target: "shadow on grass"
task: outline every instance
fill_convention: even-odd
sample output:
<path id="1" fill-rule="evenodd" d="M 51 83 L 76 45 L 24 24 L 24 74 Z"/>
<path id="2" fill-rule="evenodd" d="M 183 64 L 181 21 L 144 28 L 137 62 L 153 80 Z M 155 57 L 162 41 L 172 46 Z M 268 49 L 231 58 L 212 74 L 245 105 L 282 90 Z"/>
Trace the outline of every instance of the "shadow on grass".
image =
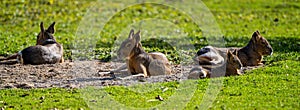
<path id="1" fill-rule="evenodd" d="M 275 53 L 276 52 L 284 53 L 293 52 L 300 52 L 300 38 L 292 37 L 273 37 L 271 38 L 267 38 L 267 39 L 271 45 Z M 223 38 L 225 39 L 226 43 L 226 47 L 242 47 L 246 46 L 250 39 L 251 38 L 243 37 L 233 37 L 235 38 L 228 37 Z"/>
<path id="2" fill-rule="evenodd" d="M 268 40 L 273 48 L 274 50 L 274 52 L 300 52 L 300 38 L 292 37 L 273 37 L 272 39 Z"/>
<path id="3" fill-rule="evenodd" d="M 169 50 L 174 50 L 174 46 L 173 48 L 172 45 L 170 43 L 163 41 L 165 40 L 155 38 L 152 38 L 144 40 L 140 43 L 142 43 L 142 46 L 150 48 L 157 48 Z"/>
<path id="4" fill-rule="evenodd" d="M 143 39 L 142 44 L 144 48 L 147 52 L 161 52 L 165 54 L 167 54 L 175 58 L 177 54 L 176 55 L 176 51 L 180 51 L 175 47 L 174 47 L 170 44 L 175 43 L 179 44 L 176 46 L 179 46 L 184 47 L 190 45 L 184 43 L 189 43 L 193 45 L 195 48 L 195 52 L 201 48 L 208 45 L 208 42 L 206 38 L 202 37 L 188 37 L 189 42 L 181 43 L 182 38 L 174 38 L 170 40 L 165 40 L 153 38 L 144 40 Z M 300 52 L 300 39 L 295 37 L 269 37 L 271 38 L 267 38 L 269 42 L 273 48 L 275 53 L 283 53 Z M 102 46 L 98 45 L 97 49 L 95 49 L 95 54 L 99 57 L 95 58 L 101 61 L 106 62 L 110 61 L 112 57 L 111 56 L 110 51 L 111 53 L 111 47 L 108 46 L 111 44 L 102 44 Z M 245 47 L 251 38 L 252 37 L 224 37 L 225 43 L 226 43 L 226 47 Z M 173 60 L 178 60 L 176 59 L 170 59 Z M 165 42 L 167 41 L 172 41 L 170 42 Z"/>

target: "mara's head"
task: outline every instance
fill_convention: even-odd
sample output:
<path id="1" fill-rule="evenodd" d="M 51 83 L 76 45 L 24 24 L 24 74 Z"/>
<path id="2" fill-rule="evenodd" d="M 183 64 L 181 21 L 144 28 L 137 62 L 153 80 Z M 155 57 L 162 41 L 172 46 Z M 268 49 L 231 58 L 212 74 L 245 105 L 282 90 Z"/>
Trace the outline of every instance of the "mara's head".
<path id="1" fill-rule="evenodd" d="M 54 27 L 55 23 L 55 22 L 52 23 L 47 29 L 47 30 L 44 29 L 43 22 L 41 22 L 40 25 L 40 32 L 37 37 L 37 40 L 36 45 L 43 45 L 44 43 L 48 41 L 49 42 L 56 42 L 56 41 L 53 35 L 55 31 Z"/>
<path id="2" fill-rule="evenodd" d="M 117 53 L 119 58 L 127 58 L 131 57 L 134 53 L 135 50 L 133 49 L 138 48 L 141 46 L 140 41 L 141 40 L 140 31 L 138 31 L 138 32 L 134 34 L 134 30 L 132 28 L 129 34 L 127 39 L 122 42 L 118 51 L 118 53 Z"/>
<path id="3" fill-rule="evenodd" d="M 262 36 L 261 35 L 259 32 L 260 31 L 257 31 L 253 33 L 251 40 L 252 40 L 254 49 L 258 51 L 257 52 L 261 55 L 271 55 L 273 52 L 273 50 L 271 46 L 267 40 Z"/>
<path id="4" fill-rule="evenodd" d="M 243 65 L 242 64 L 240 60 L 237 56 L 237 52 L 236 49 L 233 53 L 229 51 L 227 51 L 227 63 L 226 68 L 229 68 L 231 70 L 237 70 L 237 72 L 240 70 L 238 69 L 241 69 Z M 237 73 L 237 74 L 241 74 L 239 73 Z"/>

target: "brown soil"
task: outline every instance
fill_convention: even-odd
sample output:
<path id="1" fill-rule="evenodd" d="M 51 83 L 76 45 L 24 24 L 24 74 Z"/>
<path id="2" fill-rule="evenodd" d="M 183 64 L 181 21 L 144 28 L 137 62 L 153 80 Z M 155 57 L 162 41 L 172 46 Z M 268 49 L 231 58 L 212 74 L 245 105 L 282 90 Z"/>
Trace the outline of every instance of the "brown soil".
<path id="1" fill-rule="evenodd" d="M 14 64 L 11 62 L 0 63 L 0 89 L 9 88 L 47 88 L 52 87 L 75 88 L 79 88 L 89 86 L 99 86 L 99 87 L 111 85 L 126 85 L 138 84 L 159 82 L 178 81 L 187 79 L 187 74 L 192 67 L 193 66 L 186 66 L 174 65 L 172 66 L 173 74 L 171 75 L 145 77 L 133 77 L 125 71 L 121 73 L 117 73 L 115 74 L 118 79 L 113 79 L 109 74 L 103 74 L 123 65 L 123 63 L 107 62 L 107 63 L 96 61 L 80 61 L 74 62 L 66 61 L 66 62 L 59 64 L 30 65 Z M 120 80 L 119 78 L 124 78 Z"/>
<path id="2" fill-rule="evenodd" d="M 117 79 L 113 79 L 109 74 L 102 74 L 114 69 L 124 64 L 120 63 L 110 62 L 106 63 L 97 61 L 82 61 L 72 62 L 66 61 L 65 63 L 57 64 L 32 65 L 27 65 L 8 63 L 0 63 L 0 89 L 7 88 L 43 88 L 54 87 L 73 88 L 77 88 L 89 86 L 96 86 L 119 85 L 127 85 L 157 82 L 162 82 L 179 80 L 183 79 L 183 75 L 181 73 L 181 67 L 177 65 L 173 65 L 173 69 L 174 73 L 173 75 L 165 76 L 154 76 L 145 78 L 141 77 L 132 77 L 125 71 L 121 73 L 115 73 Z M 118 79 L 122 77 L 124 79 Z"/>

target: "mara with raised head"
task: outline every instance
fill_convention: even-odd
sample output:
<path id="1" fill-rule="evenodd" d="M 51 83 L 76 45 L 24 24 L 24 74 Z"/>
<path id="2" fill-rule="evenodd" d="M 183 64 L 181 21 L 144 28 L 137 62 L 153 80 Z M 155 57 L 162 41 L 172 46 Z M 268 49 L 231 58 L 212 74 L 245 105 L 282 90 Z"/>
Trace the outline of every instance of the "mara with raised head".
<path id="1" fill-rule="evenodd" d="M 228 50 L 232 51 L 230 52 L 236 51 L 237 53 L 238 58 L 239 58 L 243 65 L 244 66 L 256 66 L 263 65 L 262 61 L 263 57 L 263 56 L 272 55 L 273 51 L 272 47 L 268 41 L 262 36 L 261 35 L 259 31 L 255 31 L 252 35 L 252 37 L 246 46 L 241 48 L 216 48 L 223 51 L 224 52 L 226 52 Z"/>
<path id="2" fill-rule="evenodd" d="M 0 61 L 14 59 L 16 59 L 23 64 L 31 64 L 35 65 L 42 64 L 49 64 L 60 63 L 64 62 L 63 55 L 63 46 L 57 42 L 53 35 L 55 31 L 54 27 L 55 23 L 55 22 L 52 23 L 47 29 L 47 30 L 44 29 L 43 22 L 41 22 L 40 25 L 40 32 L 37 37 L 36 45 L 35 46 L 31 46 L 24 49 L 15 54 L 3 59 L 0 59 Z"/>
<path id="3" fill-rule="evenodd" d="M 134 34 L 134 30 L 131 30 L 127 39 L 123 41 L 118 51 L 118 57 L 121 58 L 125 58 L 127 66 L 128 72 L 134 75 L 141 73 L 143 73 L 145 77 L 146 76 L 166 75 L 171 74 L 171 70 L 169 61 L 166 56 L 162 53 L 158 52 L 154 52 L 150 53 L 145 52 L 143 48 L 142 48 L 140 31 Z"/>

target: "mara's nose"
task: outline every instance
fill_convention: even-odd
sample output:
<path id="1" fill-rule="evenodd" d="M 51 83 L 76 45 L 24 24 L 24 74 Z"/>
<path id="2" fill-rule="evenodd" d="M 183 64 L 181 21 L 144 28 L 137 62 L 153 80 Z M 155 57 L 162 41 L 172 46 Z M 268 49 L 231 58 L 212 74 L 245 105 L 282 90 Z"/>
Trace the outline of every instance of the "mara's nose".
<path id="1" fill-rule="evenodd" d="M 269 55 L 272 55 L 273 54 L 273 50 L 271 46 L 269 49 Z"/>

